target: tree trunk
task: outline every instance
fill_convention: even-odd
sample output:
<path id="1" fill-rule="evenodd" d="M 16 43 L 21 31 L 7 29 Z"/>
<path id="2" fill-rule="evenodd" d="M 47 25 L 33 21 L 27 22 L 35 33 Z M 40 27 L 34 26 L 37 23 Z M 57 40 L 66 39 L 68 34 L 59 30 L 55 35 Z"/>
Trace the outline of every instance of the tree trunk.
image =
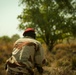
<path id="1" fill-rule="evenodd" d="M 52 42 L 49 46 L 49 51 L 52 51 L 53 47 L 53 43 Z"/>
<path id="2" fill-rule="evenodd" d="M 54 46 L 54 42 L 52 41 L 50 42 L 48 42 L 47 45 L 49 51 L 51 52 Z"/>

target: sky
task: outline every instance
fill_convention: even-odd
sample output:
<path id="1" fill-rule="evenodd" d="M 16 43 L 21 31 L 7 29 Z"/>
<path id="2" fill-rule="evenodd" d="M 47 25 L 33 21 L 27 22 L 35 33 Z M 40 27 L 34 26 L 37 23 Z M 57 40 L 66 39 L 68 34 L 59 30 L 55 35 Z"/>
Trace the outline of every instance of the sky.
<path id="1" fill-rule="evenodd" d="M 20 23 L 18 19 L 17 20 L 17 16 L 21 14 L 22 10 L 23 10 L 21 6 L 19 6 L 19 0 L 0 0 L 0 37 L 5 35 L 11 37 L 15 34 L 20 34 L 18 35 L 22 36 L 22 32 L 17 29 L 19 28 L 17 28 L 19 23 Z"/>

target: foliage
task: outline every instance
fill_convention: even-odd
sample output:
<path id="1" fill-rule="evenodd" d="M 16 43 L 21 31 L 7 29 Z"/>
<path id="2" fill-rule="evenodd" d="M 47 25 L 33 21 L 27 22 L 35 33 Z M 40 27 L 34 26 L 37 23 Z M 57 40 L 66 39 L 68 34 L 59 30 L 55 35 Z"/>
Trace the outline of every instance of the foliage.
<path id="1" fill-rule="evenodd" d="M 14 35 L 13 35 L 11 39 L 13 40 L 11 41 L 15 41 L 21 37 L 17 34 L 16 34 Z"/>
<path id="2" fill-rule="evenodd" d="M 39 42 L 44 43 L 44 40 L 39 36 L 37 36 L 36 40 L 41 41 Z"/>
<path id="3" fill-rule="evenodd" d="M 19 16 L 18 14 L 18 19 L 19 19 L 21 23 L 19 24 L 19 28 L 22 29 L 24 29 L 28 27 L 33 27 L 35 28 L 37 32 L 47 45 L 50 51 L 51 49 L 52 51 L 53 46 L 56 44 L 57 40 L 58 40 L 62 39 L 61 40 L 70 36 L 76 36 L 75 29 L 76 31 L 76 23 L 75 25 L 76 21 L 75 22 L 76 16 L 75 11 L 76 5 L 76 1 L 70 0 L 20 0 L 21 4 L 25 5 L 24 6 L 23 11 Z"/>
<path id="4" fill-rule="evenodd" d="M 5 75 L 5 70 L 4 72 L 5 64 L 5 63 L 8 57 L 9 58 L 10 57 L 13 47 L 13 42 L 14 44 L 15 40 L 17 40 L 18 37 L 19 39 L 19 35 L 15 34 L 17 35 L 13 35 L 11 38 L 5 35 L 5 36 L 0 37 L 0 75 Z"/>
<path id="5" fill-rule="evenodd" d="M 0 36 L 0 41 L 2 41 L 6 42 L 11 41 L 10 37 L 6 36 L 2 36 L 1 38 Z"/>

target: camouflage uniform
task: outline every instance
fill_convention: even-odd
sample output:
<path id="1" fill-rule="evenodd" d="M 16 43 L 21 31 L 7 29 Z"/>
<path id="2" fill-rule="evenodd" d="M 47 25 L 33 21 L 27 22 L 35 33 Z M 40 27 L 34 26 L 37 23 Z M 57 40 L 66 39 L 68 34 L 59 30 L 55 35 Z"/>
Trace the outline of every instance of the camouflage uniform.
<path id="1" fill-rule="evenodd" d="M 35 68 L 35 64 L 39 65 L 40 66 L 44 65 L 43 64 L 44 59 L 45 61 L 44 52 L 40 42 L 34 39 L 29 37 L 30 38 L 26 37 L 24 38 L 19 39 L 15 42 L 14 47 L 12 52 L 12 56 L 8 59 L 6 65 L 7 63 L 7 70 L 6 68 L 7 72 L 7 75 L 33 75 L 33 69 Z"/>

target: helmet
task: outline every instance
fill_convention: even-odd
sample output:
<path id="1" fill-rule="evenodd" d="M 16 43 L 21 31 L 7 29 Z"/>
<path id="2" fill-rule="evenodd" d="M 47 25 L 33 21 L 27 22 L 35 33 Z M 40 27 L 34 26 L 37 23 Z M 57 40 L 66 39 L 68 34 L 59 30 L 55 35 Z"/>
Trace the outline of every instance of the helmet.
<path id="1" fill-rule="evenodd" d="M 28 28 L 24 31 L 23 36 L 28 32 L 34 32 L 36 31 L 32 28 Z"/>

